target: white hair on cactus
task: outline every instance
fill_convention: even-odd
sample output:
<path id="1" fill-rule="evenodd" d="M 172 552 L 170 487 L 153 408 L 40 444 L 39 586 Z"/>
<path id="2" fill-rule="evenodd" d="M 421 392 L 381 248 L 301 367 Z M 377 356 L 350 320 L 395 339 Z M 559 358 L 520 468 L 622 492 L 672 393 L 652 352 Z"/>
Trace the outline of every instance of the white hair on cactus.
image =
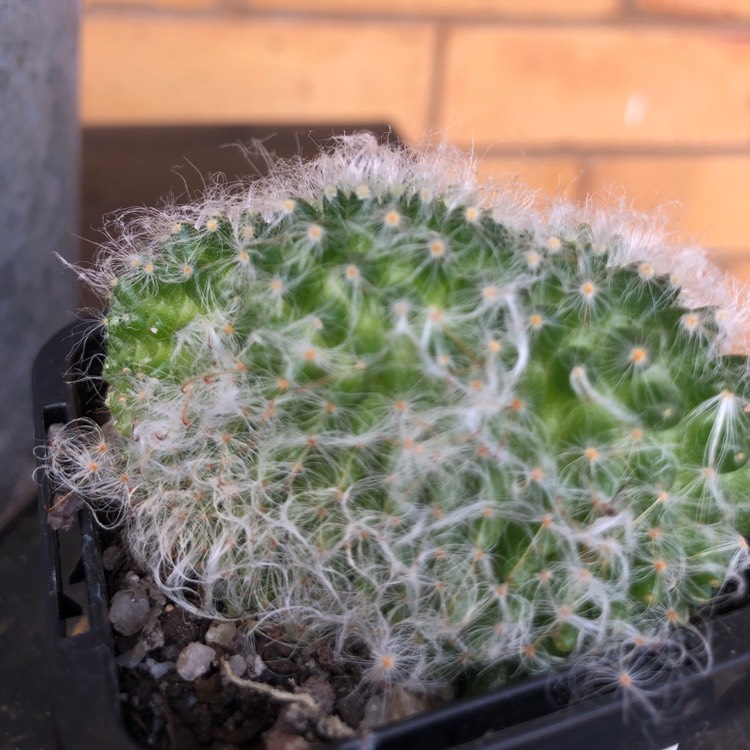
<path id="1" fill-rule="evenodd" d="M 736 347 L 750 308 L 745 290 L 713 267 L 699 248 L 677 253 L 657 220 L 623 208 L 543 200 L 516 185 L 478 185 L 473 160 L 445 144 L 424 150 L 381 143 L 367 133 L 339 138 L 312 162 L 282 161 L 249 186 L 216 184 L 196 204 L 140 210 L 110 220 L 110 238 L 94 268 L 79 272 L 107 296 L 109 405 L 119 433 L 117 450 L 96 459 L 101 432 L 76 422 L 50 448 L 49 471 L 60 486 L 86 494 L 95 507 L 112 501 L 122 510 L 133 555 L 177 603 L 208 617 L 254 617 L 258 628 L 292 625 L 303 638 L 331 637 L 340 659 L 364 659 L 364 674 L 374 683 L 430 683 L 472 668 L 494 672 L 497 681 L 611 649 L 641 637 L 660 641 L 707 599 L 722 570 L 731 572 L 747 558 L 732 527 L 744 500 L 736 491 L 748 458 L 748 368 L 741 361 L 720 356 Z M 640 684 L 638 670 L 628 661 L 621 688 Z"/>

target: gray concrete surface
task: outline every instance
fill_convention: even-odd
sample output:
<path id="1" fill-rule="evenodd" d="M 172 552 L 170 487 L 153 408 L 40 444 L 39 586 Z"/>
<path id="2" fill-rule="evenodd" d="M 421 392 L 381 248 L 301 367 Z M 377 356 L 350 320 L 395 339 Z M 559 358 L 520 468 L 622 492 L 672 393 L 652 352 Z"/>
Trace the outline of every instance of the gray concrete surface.
<path id="1" fill-rule="evenodd" d="M 73 274 L 65 271 L 53 251 L 74 260 L 78 253 L 77 226 L 79 183 L 79 132 L 77 110 L 77 65 L 79 0 L 0 0 L 0 363 L 0 525 L 34 494 L 31 483 L 32 460 L 30 370 L 34 355 L 46 338 L 71 318 L 77 304 Z"/>

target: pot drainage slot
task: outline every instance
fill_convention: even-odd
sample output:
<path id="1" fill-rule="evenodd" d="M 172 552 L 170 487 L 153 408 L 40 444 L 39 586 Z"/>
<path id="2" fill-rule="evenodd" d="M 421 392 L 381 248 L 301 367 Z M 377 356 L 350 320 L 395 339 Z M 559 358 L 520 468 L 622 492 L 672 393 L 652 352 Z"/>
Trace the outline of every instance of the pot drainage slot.
<path id="1" fill-rule="evenodd" d="M 60 568 L 59 614 L 63 627 L 63 632 L 66 637 L 74 637 L 90 631 L 88 592 L 82 554 L 82 538 L 79 524 L 75 523 L 70 529 L 57 533 Z"/>
<path id="2" fill-rule="evenodd" d="M 90 631 L 88 591 L 83 555 L 82 514 L 86 512 L 82 498 L 73 492 L 56 492 L 50 487 L 46 504 L 48 530 L 52 535 L 52 546 L 57 574 L 57 603 L 61 634 L 67 637 L 77 636 Z M 68 408 L 66 404 L 54 404 L 44 407 L 44 422 L 48 444 L 52 441 L 68 419 Z"/>
<path id="3" fill-rule="evenodd" d="M 48 437 L 50 432 L 62 428 L 69 419 L 69 408 L 67 404 L 63 403 L 45 406 L 43 410 L 44 427 Z"/>

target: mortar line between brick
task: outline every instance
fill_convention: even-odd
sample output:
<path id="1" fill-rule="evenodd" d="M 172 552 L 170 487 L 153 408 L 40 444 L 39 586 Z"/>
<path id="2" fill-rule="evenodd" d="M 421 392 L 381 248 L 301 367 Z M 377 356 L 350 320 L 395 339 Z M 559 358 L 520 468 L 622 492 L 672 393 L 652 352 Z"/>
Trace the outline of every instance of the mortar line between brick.
<path id="1" fill-rule="evenodd" d="M 84 18 L 139 18 L 181 20 L 208 19 L 241 21 L 245 20 L 344 24 L 360 24 L 373 23 L 403 26 L 438 25 L 455 28 L 492 28 L 587 29 L 623 29 L 686 30 L 710 33 L 747 33 L 750 29 L 750 17 L 742 18 L 679 17 L 662 14 L 648 14 L 641 11 L 627 11 L 627 7 L 603 16 L 522 16 L 500 15 L 490 17 L 444 14 L 406 14 L 367 12 L 363 13 L 323 11 L 319 12 L 244 8 L 220 4 L 212 7 L 197 9 L 181 9 L 122 5 L 116 6 L 95 6 L 85 11 Z"/>
<path id="2" fill-rule="evenodd" d="M 435 27 L 432 51 L 432 61 L 428 91 L 428 100 L 426 116 L 426 135 L 430 136 L 437 131 L 440 124 L 440 116 L 442 109 L 446 68 L 446 62 L 445 58 L 447 49 L 450 30 L 446 24 L 438 23 Z"/>
<path id="3" fill-rule="evenodd" d="M 576 158 L 584 160 L 602 157 L 618 157 L 687 158 L 724 157 L 730 156 L 743 157 L 750 156 L 750 144 L 742 144 L 725 146 L 703 145 L 693 145 L 675 146 L 655 144 L 651 145 L 595 146 L 563 146 L 555 144 L 540 146 L 518 144 L 512 147 L 478 143 L 472 144 L 460 142 L 459 146 L 465 149 L 469 148 L 487 157 L 520 158 Z"/>
<path id="4" fill-rule="evenodd" d="M 115 6 L 95 6 L 84 9 L 81 17 L 84 22 L 88 19 L 113 18 L 132 19 L 136 18 L 149 19 L 168 19 L 177 21 L 198 19 L 202 20 L 219 19 L 236 18 L 236 12 L 221 5 L 211 7 L 187 9 L 147 6 L 113 5 Z"/>
<path id="5" fill-rule="evenodd" d="M 592 158 L 582 156 L 577 158 L 577 165 L 578 171 L 575 185 L 576 199 L 579 203 L 585 201 L 592 193 L 592 176 L 591 172 Z"/>
<path id="6" fill-rule="evenodd" d="M 721 261 L 726 262 L 732 262 L 738 260 L 750 258 L 750 248 L 746 248 L 729 246 L 723 246 L 719 245 L 710 247 L 712 252 L 721 257 Z"/>

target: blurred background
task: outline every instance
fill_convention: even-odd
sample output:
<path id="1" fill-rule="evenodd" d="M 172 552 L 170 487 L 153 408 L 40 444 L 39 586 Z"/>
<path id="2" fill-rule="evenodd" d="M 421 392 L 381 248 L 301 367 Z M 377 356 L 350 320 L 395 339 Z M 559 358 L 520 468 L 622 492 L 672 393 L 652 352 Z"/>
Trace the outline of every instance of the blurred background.
<path id="1" fill-rule="evenodd" d="M 332 128 L 389 127 L 407 142 L 445 139 L 475 154 L 481 177 L 500 176 L 574 201 L 619 202 L 639 210 L 660 210 L 674 239 L 708 246 L 721 266 L 750 282 L 750 0 L 0 0 L 0 237 L 0 321 L 0 352 L 13 353 L 17 368 L 0 393 L 0 465 L 0 497 L 15 498 L 0 513 L 32 495 L 30 442 L 18 439 L 28 424 L 29 403 L 24 398 L 31 358 L 44 339 L 92 298 L 82 295 L 52 250 L 73 261 L 94 254 L 104 213 L 117 207 L 156 203 L 164 193 L 199 188 L 205 175 L 224 171 L 230 178 L 251 170 L 241 150 L 220 147 L 277 133 L 266 145 L 281 155 L 314 151 L 313 139 L 329 136 Z"/>
<path id="2" fill-rule="evenodd" d="M 388 122 L 405 141 L 420 141 L 426 133 L 472 150 L 479 159 L 481 176 L 500 174 L 578 201 L 593 193 L 600 201 L 627 196 L 627 204 L 642 210 L 660 207 L 681 238 L 713 248 L 721 265 L 750 281 L 750 0 L 84 0 L 81 45 L 81 114 L 84 126 L 243 123 Z"/>

